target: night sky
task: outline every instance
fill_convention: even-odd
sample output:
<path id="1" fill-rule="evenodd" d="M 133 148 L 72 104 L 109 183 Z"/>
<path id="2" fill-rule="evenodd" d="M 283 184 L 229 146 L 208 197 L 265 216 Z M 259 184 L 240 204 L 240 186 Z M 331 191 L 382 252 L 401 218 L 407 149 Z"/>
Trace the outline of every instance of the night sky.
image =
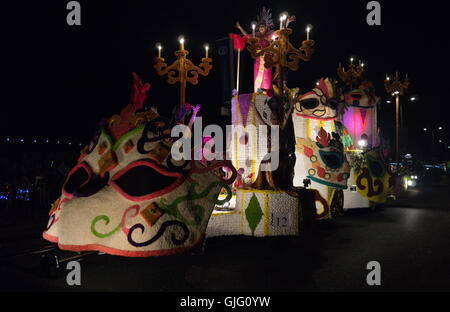
<path id="1" fill-rule="evenodd" d="M 442 2 L 394 1 L 380 1 L 382 26 L 368 26 L 366 22 L 366 1 L 184 1 L 80 1 L 82 12 L 82 26 L 70 26 L 66 25 L 66 1 L 21 1 L 15 4 L 2 4 L 1 32 L 2 48 L 1 136 L 60 137 L 87 140 L 101 118 L 117 114 L 128 102 L 133 72 L 138 73 L 144 81 L 152 84 L 145 106 L 156 105 L 162 114 L 169 114 L 172 107 L 178 104 L 178 85 L 168 85 L 166 78 L 158 77 L 153 67 L 153 59 L 157 54 L 155 42 L 163 43 L 163 55 L 168 63 L 174 60 L 173 52 L 179 47 L 177 36 L 184 34 L 190 59 L 197 65 L 204 54 L 203 44 L 208 41 L 212 47 L 213 67 L 215 54 L 214 44 L 216 40 L 228 36 L 229 32 L 240 33 L 235 27 L 236 20 L 249 31 L 251 22 L 263 6 L 271 9 L 276 26 L 280 12 L 287 11 L 297 17 L 290 27 L 294 30 L 290 40 L 297 48 L 306 37 L 305 24 L 313 24 L 311 37 L 316 43 L 316 51 L 310 62 L 300 64 L 300 70 L 289 74 L 289 87 L 299 86 L 309 90 L 320 77 L 337 77 L 336 68 L 339 62 L 348 65 L 351 54 L 367 63 L 367 77 L 375 83 L 377 95 L 384 97 L 379 124 L 386 136 L 392 136 L 395 119 L 394 105 L 386 104 L 387 96 L 382 83 L 387 72 L 393 75 L 397 69 L 401 77 L 408 73 L 411 83 L 407 95 L 401 98 L 405 110 L 404 121 L 411 139 L 419 135 L 422 141 L 412 140 L 412 149 L 422 149 L 417 143 L 425 140 L 420 130 L 424 127 L 442 125 L 448 129 L 447 101 L 444 97 L 448 55 L 445 11 Z M 186 94 L 187 102 L 202 105 L 201 115 L 208 118 L 208 123 L 214 123 L 221 103 L 221 86 L 218 66 L 214 66 L 208 78 L 200 76 L 198 86 L 188 86 Z M 252 68 L 248 54 L 243 56 L 244 67 Z M 412 95 L 420 100 L 412 104 L 408 101 Z M 242 92 L 250 92 L 249 85 L 244 83 Z M 246 70 L 248 81 L 252 78 L 251 70 Z"/>

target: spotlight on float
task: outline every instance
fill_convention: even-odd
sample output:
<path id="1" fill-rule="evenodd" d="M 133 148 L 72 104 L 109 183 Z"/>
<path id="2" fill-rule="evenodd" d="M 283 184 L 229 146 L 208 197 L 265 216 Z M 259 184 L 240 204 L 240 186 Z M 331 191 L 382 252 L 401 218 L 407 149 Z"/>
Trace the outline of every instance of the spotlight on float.
<path id="1" fill-rule="evenodd" d="M 358 142 L 358 146 L 362 148 L 366 147 L 368 142 L 367 141 L 366 139 L 360 139 Z"/>

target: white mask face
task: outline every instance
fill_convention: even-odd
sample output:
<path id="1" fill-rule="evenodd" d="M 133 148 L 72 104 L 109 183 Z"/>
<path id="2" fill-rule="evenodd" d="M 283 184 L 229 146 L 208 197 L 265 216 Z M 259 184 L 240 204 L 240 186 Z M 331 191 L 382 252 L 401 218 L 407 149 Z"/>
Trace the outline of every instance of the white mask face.
<path id="1" fill-rule="evenodd" d="M 115 141 L 108 134 L 108 128 L 102 130 L 83 152 L 77 165 L 70 171 L 62 190 L 62 194 L 51 210 L 48 227 L 43 236 L 48 240 L 59 243 L 60 248 L 70 250 L 96 250 L 115 255 L 143 257 L 181 253 L 195 246 L 202 240 L 208 221 L 221 190 L 225 188 L 231 198 L 231 193 L 227 183 L 233 181 L 237 173 L 228 161 L 216 162 L 207 168 L 198 161 L 186 161 L 176 162 L 171 159 L 171 143 L 165 139 L 164 128 L 168 128 L 163 119 L 158 117 L 148 122 L 137 126 L 123 135 Z M 232 170 L 234 176 L 226 182 L 215 173 L 224 165 Z"/>

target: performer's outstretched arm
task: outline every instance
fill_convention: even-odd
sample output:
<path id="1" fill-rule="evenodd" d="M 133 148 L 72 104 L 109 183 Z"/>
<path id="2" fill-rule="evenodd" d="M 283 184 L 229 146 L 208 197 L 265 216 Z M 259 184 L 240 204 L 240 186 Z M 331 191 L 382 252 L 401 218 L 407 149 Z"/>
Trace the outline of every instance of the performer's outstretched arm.
<path id="1" fill-rule="evenodd" d="M 241 26 L 239 22 L 236 22 L 236 28 L 238 28 L 244 36 L 247 36 L 248 34 Z"/>

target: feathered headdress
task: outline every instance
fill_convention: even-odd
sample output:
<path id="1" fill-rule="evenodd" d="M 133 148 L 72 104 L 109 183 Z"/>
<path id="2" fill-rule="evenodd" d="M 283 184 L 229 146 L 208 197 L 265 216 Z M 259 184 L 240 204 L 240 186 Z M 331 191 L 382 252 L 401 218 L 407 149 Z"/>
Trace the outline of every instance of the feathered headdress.
<path id="1" fill-rule="evenodd" d="M 268 8 L 266 11 L 265 7 L 263 7 L 261 12 L 260 15 L 257 16 L 257 26 L 262 25 L 266 26 L 267 29 L 271 29 L 274 25 L 272 18 L 272 14 Z"/>

